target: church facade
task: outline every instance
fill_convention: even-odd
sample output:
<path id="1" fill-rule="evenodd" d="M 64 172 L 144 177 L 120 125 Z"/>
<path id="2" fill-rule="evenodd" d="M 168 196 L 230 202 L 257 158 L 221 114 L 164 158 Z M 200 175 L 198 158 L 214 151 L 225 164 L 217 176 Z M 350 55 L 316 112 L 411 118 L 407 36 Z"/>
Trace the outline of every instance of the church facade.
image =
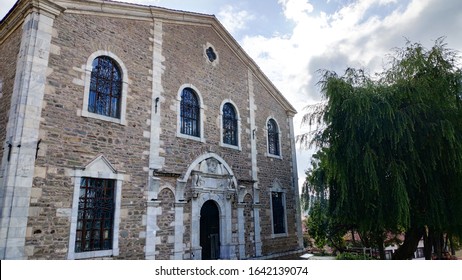
<path id="1" fill-rule="evenodd" d="M 296 111 L 214 16 L 118 2 L 94 0 L 19 0 L 0 23 L 0 199 L 1 206 L 0 259 L 196 259 L 262 259 L 296 252 L 303 249 L 293 122 Z"/>

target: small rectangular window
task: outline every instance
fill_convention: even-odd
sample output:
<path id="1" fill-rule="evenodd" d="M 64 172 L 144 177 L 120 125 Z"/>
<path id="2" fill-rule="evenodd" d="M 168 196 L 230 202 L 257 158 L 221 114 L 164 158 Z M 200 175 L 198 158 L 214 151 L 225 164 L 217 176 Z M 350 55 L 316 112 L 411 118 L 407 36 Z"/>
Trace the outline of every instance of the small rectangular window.
<path id="1" fill-rule="evenodd" d="M 87 178 L 85 177 L 81 179 L 78 207 L 78 212 L 76 233 L 75 252 L 82 252 L 104 250 L 112 249 L 114 217 L 115 184 L 115 180 L 105 179 Z"/>
<path id="2" fill-rule="evenodd" d="M 284 217 L 285 217 L 283 201 L 283 193 L 281 192 L 272 192 L 272 205 L 273 227 L 273 233 L 275 234 L 279 234 L 284 233 L 286 232 L 285 227 L 285 222 Z"/>

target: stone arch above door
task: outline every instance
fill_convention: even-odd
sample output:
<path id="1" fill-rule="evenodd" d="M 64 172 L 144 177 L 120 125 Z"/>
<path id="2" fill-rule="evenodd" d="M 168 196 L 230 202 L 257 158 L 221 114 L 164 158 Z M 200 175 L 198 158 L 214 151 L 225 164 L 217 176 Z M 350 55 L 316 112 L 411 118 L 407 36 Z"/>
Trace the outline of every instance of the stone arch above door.
<path id="1" fill-rule="evenodd" d="M 183 183 L 183 192 L 186 183 L 190 184 L 193 198 L 198 198 L 200 193 L 213 193 L 222 195 L 229 199 L 234 198 L 236 195 L 237 180 L 231 168 L 225 160 L 216 154 L 212 153 L 207 153 L 200 156 L 192 162 L 183 178 L 177 181 Z"/>
<path id="2" fill-rule="evenodd" d="M 231 168 L 225 160 L 218 155 L 214 153 L 207 153 L 200 156 L 193 161 L 190 165 L 182 180 L 180 181 L 186 181 L 195 173 L 201 173 L 205 175 L 216 177 L 227 177 L 231 179 L 232 187 L 237 186 L 237 182 L 233 172 Z"/>

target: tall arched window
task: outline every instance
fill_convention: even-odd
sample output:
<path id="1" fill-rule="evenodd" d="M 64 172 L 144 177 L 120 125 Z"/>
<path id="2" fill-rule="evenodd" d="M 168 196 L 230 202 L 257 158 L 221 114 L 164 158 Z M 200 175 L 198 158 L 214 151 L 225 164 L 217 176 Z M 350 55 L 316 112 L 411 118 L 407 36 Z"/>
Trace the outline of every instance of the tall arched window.
<path id="1" fill-rule="evenodd" d="M 272 119 L 270 119 L 267 124 L 268 142 L 268 150 L 269 154 L 278 156 L 280 155 L 279 134 L 279 130 L 276 121 Z"/>
<path id="2" fill-rule="evenodd" d="M 223 143 L 236 146 L 238 145 L 238 121 L 236 111 L 231 103 L 226 103 L 223 107 L 223 118 L 222 122 L 223 126 Z"/>
<path id="3" fill-rule="evenodd" d="M 200 136 L 200 105 L 196 93 L 190 88 L 186 88 L 182 90 L 181 97 L 180 112 L 180 133 L 188 135 L 198 137 Z"/>
<path id="4" fill-rule="evenodd" d="M 110 117 L 115 118 L 120 118 L 122 89 L 122 79 L 120 67 L 117 64 L 113 59 L 107 56 L 99 56 L 94 59 L 92 65 L 90 88 L 88 99 L 88 112 Z"/>

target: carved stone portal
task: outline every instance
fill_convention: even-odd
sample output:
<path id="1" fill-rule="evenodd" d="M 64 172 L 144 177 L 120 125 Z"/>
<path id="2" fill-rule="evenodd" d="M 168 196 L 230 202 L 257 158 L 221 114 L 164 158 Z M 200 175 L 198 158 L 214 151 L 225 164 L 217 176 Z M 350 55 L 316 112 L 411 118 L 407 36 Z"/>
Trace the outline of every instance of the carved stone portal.
<path id="1" fill-rule="evenodd" d="M 235 190 L 235 178 L 233 174 L 229 171 L 225 165 L 215 158 L 209 157 L 200 162 L 192 169 L 191 174 L 191 182 L 193 190 L 200 192 L 208 192 L 212 191 L 216 193 L 228 193 Z"/>

